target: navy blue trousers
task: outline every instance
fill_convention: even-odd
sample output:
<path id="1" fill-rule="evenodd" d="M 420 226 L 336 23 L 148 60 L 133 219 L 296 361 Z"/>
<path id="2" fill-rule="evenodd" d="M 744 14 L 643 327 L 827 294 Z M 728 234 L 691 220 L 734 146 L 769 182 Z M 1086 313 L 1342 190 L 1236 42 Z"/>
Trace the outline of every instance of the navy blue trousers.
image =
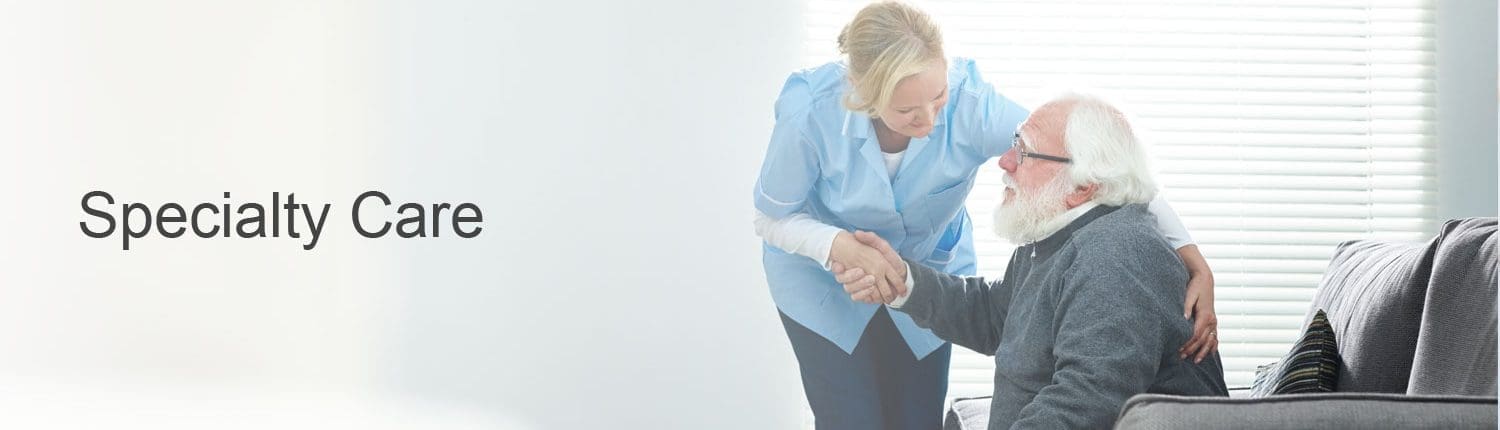
<path id="1" fill-rule="evenodd" d="M 946 344 L 920 360 L 916 358 L 895 327 L 886 308 L 882 307 L 874 315 L 853 352 L 846 353 L 835 344 L 782 314 L 781 318 L 799 364 L 804 391 L 815 416 L 816 430 L 866 430 L 877 429 L 900 430 L 932 430 L 941 428 L 943 416 L 952 344 Z"/>

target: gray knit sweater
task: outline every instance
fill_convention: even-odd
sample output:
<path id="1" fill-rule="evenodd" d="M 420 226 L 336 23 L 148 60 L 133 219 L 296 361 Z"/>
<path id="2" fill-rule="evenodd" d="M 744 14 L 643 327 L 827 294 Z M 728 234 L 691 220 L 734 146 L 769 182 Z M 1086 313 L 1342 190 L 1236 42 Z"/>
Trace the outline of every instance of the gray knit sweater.
<path id="1" fill-rule="evenodd" d="M 1191 322 L 1182 316 L 1187 274 L 1178 256 L 1156 229 L 1154 216 L 1142 204 L 1121 207 L 1099 206 L 1085 213 L 1055 234 L 1015 250 L 1003 279 L 992 284 L 980 278 L 949 275 L 908 261 L 914 283 L 911 295 L 899 310 L 912 316 L 917 324 L 958 345 L 995 356 L 996 368 L 989 428 L 1106 428 L 1111 426 L 1124 402 L 1132 395 L 1143 393 L 1227 396 L 1219 354 L 1210 354 L 1200 365 L 1178 358 L 1176 351 L 1191 336 Z"/>

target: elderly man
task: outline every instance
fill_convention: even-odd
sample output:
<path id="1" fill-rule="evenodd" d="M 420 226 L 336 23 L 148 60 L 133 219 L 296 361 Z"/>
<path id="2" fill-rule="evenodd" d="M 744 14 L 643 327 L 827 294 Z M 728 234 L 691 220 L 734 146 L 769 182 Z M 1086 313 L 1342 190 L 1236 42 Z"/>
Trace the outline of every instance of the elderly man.
<path id="1" fill-rule="evenodd" d="M 995 356 L 996 367 L 989 428 L 1104 428 L 1111 425 L 1123 403 L 1134 394 L 1227 395 L 1220 358 L 1216 352 L 1200 362 L 1180 359 L 1178 347 L 1192 335 L 1191 322 L 1181 317 L 1187 274 L 1179 258 L 1155 227 L 1157 223 L 1146 207 L 1156 193 L 1146 156 L 1128 122 L 1117 109 L 1093 96 L 1067 95 L 1039 107 L 1020 128 L 1013 148 L 999 159 L 1007 187 L 995 219 L 997 233 L 1018 245 L 1001 280 L 993 282 L 948 274 L 900 259 L 886 242 L 866 231 L 855 234 L 860 241 L 880 249 L 895 267 L 906 267 L 907 291 L 884 291 L 893 300 L 888 304 L 947 341 Z M 875 289 L 873 279 L 857 269 L 834 268 L 838 279 L 857 301 L 878 302 L 883 295 Z"/>

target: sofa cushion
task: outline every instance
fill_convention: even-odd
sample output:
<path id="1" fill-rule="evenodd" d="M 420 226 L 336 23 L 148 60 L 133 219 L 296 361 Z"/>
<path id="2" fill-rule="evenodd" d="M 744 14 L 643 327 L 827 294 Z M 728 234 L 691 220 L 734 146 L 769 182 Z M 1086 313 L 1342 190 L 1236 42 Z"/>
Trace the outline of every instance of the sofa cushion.
<path id="1" fill-rule="evenodd" d="M 1285 395 L 1257 398 L 1192 397 L 1154 394 L 1136 395 L 1126 402 L 1116 423 L 1115 429 L 1321 429 L 1495 429 L 1497 424 L 1496 398 L 1492 397 L 1442 396 L 1419 396 L 1383 393 L 1318 393 Z"/>
<path id="2" fill-rule="evenodd" d="M 1344 365 L 1340 367 L 1337 385 L 1340 391 L 1405 393 L 1410 375 L 1431 267 L 1435 240 L 1424 244 L 1394 243 L 1370 240 L 1356 240 L 1342 243 L 1337 248 L 1312 302 L 1311 309 L 1324 309 L 1338 341 Z M 1309 312 L 1305 326 L 1314 316 Z M 1280 362 L 1289 363 L 1289 355 Z"/>
<path id="3" fill-rule="evenodd" d="M 1420 323 L 1419 333 L 1408 389 L 1408 394 L 1458 394 L 1496 396 L 1497 340 L 1497 265 L 1500 259 L 1497 255 L 1497 218 L 1473 218 L 1448 221 L 1439 232 L 1432 271 L 1425 300 L 1426 304 Z"/>
<path id="4" fill-rule="evenodd" d="M 1448 220 L 1434 239 L 1422 244 L 1405 244 L 1366 240 L 1347 241 L 1337 248 L 1310 308 L 1325 309 L 1340 349 L 1341 361 L 1337 387 L 1342 392 L 1378 392 L 1428 394 L 1496 395 L 1496 375 L 1487 371 L 1476 374 L 1472 369 L 1491 369 L 1497 366 L 1496 291 L 1497 258 L 1495 217 Z M 1269 395 L 1295 350 L 1256 374 L 1253 396 Z"/>

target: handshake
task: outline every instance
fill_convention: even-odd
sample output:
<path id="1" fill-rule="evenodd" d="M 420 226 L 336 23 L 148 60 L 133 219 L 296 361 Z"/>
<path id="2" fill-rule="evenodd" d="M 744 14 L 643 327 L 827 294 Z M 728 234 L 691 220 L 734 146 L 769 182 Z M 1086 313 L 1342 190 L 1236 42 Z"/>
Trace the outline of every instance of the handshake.
<path id="1" fill-rule="evenodd" d="M 840 232 L 836 237 L 830 252 L 830 267 L 836 278 L 853 300 L 864 303 L 875 304 L 889 304 L 908 293 L 906 288 L 907 266 L 895 250 L 884 240 L 874 233 L 865 231 L 858 231 L 854 233 Z"/>

